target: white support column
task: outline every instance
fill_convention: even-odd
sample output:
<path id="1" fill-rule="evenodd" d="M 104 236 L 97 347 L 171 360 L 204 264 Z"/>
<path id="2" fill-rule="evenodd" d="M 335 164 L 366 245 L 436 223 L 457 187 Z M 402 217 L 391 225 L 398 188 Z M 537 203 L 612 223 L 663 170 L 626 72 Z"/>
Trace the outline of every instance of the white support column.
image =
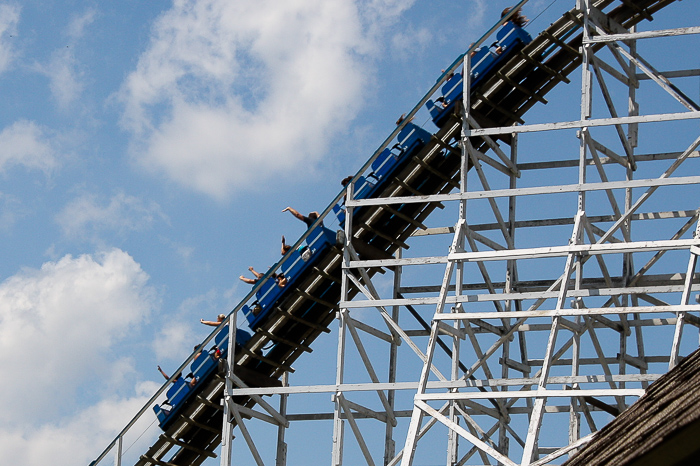
<path id="1" fill-rule="evenodd" d="M 685 278 L 685 282 L 680 304 L 682 306 L 688 306 L 690 299 L 690 294 L 694 275 L 700 252 L 700 247 L 691 247 L 690 252 L 690 257 Z M 677 318 L 673 340 L 669 365 L 669 371 L 679 363 L 679 357 L 680 347 L 686 313 L 684 310 L 677 313 Z M 694 238 L 700 238 L 700 220 L 694 233 Z"/>
<path id="2" fill-rule="evenodd" d="M 573 254 L 569 254 L 560 283 L 560 288 L 554 315 L 544 357 L 538 385 L 538 392 L 545 392 L 549 373 L 554 360 L 554 352 L 561 319 L 557 314 L 563 307 L 568 295 L 569 279 L 577 259 Z M 522 466 L 528 465 L 537 458 L 537 445 L 547 396 L 536 397 L 533 408 L 521 462 Z M 579 244 L 582 236 L 582 224 L 584 213 L 580 210 L 576 217 L 570 244 Z"/>
<path id="3" fill-rule="evenodd" d="M 334 407 L 334 415 L 333 448 L 332 461 L 332 466 L 342 466 L 344 433 L 344 422 L 342 418 L 342 406 L 340 402 L 340 396 L 342 396 L 341 392 L 337 392 L 333 395 Z M 338 310 L 338 348 L 337 361 L 336 384 L 339 385 L 343 383 L 344 373 L 344 357 L 346 342 L 346 326 L 345 324 L 346 314 Z"/>
<path id="4" fill-rule="evenodd" d="M 223 419 L 221 449 L 221 455 L 220 462 L 221 466 L 231 466 L 231 461 L 233 433 L 232 415 L 230 407 L 231 393 L 233 386 L 232 380 L 234 376 L 236 338 L 236 320 L 237 314 L 233 313 L 230 317 L 229 322 L 229 339 L 226 363 L 227 369 L 225 381 L 224 396 L 222 401 L 223 405 Z"/>
<path id="5" fill-rule="evenodd" d="M 589 0 L 577 0 L 577 8 L 583 13 L 583 34 L 584 44 L 581 49 L 582 55 L 582 63 L 581 67 L 582 73 L 581 106 L 580 117 L 582 121 L 590 119 L 592 114 L 592 74 L 590 69 L 592 52 L 591 46 L 585 43 L 590 38 L 589 19 L 590 5 Z M 586 183 L 587 155 L 587 147 L 586 143 L 589 128 L 584 127 L 580 130 L 581 132 L 579 139 L 579 178 L 578 182 L 581 186 Z M 580 191 L 578 195 L 578 212 L 585 211 L 585 191 Z"/>
<path id="6" fill-rule="evenodd" d="M 347 201 L 351 201 L 354 197 L 354 182 L 349 182 L 346 189 L 346 215 L 344 229 L 343 266 L 341 281 L 341 301 L 347 301 L 349 297 L 350 275 L 352 272 L 347 267 L 351 259 L 350 252 L 352 245 L 353 232 L 352 228 L 354 208 Z M 342 416 L 342 406 L 340 402 L 340 393 L 336 392 L 332 397 L 334 404 L 333 437 L 332 462 L 331 466 L 341 466 L 343 459 L 344 423 Z M 339 385 L 343 383 L 344 377 L 344 373 L 346 338 L 346 327 L 345 322 L 346 316 L 340 308 L 335 315 L 338 321 L 338 337 L 336 371 L 336 384 Z"/>
<path id="7" fill-rule="evenodd" d="M 279 424 L 278 429 L 276 461 L 276 466 L 286 466 L 287 452 L 287 445 L 285 441 L 285 435 L 287 426 L 283 424 Z M 288 394 L 280 394 L 280 402 L 279 413 L 282 417 L 286 417 L 287 411 Z M 282 387 L 288 387 L 288 372 L 285 372 L 282 377 Z"/>
<path id="8" fill-rule="evenodd" d="M 114 465 L 117 466 L 121 466 L 122 462 L 122 458 L 123 440 L 123 436 L 119 435 L 117 443 L 117 448 L 115 454 L 115 460 Z"/>
<path id="9" fill-rule="evenodd" d="M 385 438 L 384 461 L 385 466 L 389 464 L 396 454 L 396 447 L 394 437 L 394 424 L 386 422 Z M 393 385 L 396 381 L 397 373 L 398 340 L 391 337 L 389 353 L 388 382 Z M 400 294 L 402 271 L 402 266 L 395 266 L 394 271 L 393 298 L 398 298 Z M 387 397 L 391 410 L 395 408 L 395 402 L 396 390 L 388 390 Z M 393 306 L 391 319 L 399 325 L 400 311 L 400 306 Z M 395 254 L 396 259 L 400 259 L 402 255 L 402 251 L 399 247 Z"/>
<path id="10" fill-rule="evenodd" d="M 458 462 L 459 444 L 459 437 L 455 431 L 450 429 L 448 433 L 448 443 L 447 466 L 453 466 Z M 450 380 L 457 381 L 460 377 L 460 338 L 457 336 L 452 336 L 452 367 Z M 455 276 L 455 295 L 459 297 L 462 293 L 463 271 L 463 263 L 459 262 L 457 265 Z M 459 425 L 459 420 L 457 407 L 454 401 L 450 399 L 449 404 L 449 418 L 455 424 Z M 454 321 L 453 326 L 455 330 L 455 334 L 458 334 L 461 326 L 461 321 Z M 462 237 L 457 245 L 458 251 L 464 251 L 464 238 Z M 452 309 L 452 312 L 462 312 L 462 304 L 460 303 Z M 471 325 L 467 322 L 466 325 Z"/>

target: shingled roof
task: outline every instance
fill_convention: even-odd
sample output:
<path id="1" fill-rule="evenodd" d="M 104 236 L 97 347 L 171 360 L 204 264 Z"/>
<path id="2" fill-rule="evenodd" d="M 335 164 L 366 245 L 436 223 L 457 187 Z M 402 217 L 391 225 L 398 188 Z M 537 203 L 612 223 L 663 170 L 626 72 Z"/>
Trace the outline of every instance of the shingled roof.
<path id="1" fill-rule="evenodd" d="M 653 383 L 642 397 L 610 423 L 598 432 L 595 438 L 564 464 L 566 466 L 621 466 L 696 465 L 700 464 L 700 350 L 696 350 L 673 369 Z"/>

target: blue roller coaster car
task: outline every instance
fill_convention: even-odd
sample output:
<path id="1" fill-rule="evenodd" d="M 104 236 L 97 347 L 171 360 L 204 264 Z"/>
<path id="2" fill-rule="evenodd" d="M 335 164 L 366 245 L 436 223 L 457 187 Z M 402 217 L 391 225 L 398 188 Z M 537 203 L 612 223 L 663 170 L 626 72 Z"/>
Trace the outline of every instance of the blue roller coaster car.
<path id="1" fill-rule="evenodd" d="M 292 252 L 281 271 L 287 278 L 287 284 L 281 289 L 273 278 L 269 277 L 256 293 L 256 301 L 252 311 L 248 306 L 243 306 L 242 310 L 248 319 L 250 328 L 254 330 L 260 325 L 272 310 L 273 306 L 304 272 L 318 260 L 328 248 L 336 244 L 336 233 L 320 225 L 310 233 L 303 245 Z M 173 421 L 186 405 L 189 399 L 203 387 L 217 370 L 219 359 L 226 356 L 229 342 L 228 333 L 228 326 L 224 326 L 214 338 L 214 347 L 209 351 L 204 351 L 195 358 L 190 367 L 193 383 L 182 377 L 176 379 L 166 393 L 167 399 L 163 404 L 154 406 L 154 410 L 158 419 L 160 428 L 166 431 Z M 236 345 L 245 346 L 252 336 L 243 329 L 236 329 Z"/>
<path id="2" fill-rule="evenodd" d="M 408 122 L 397 135 L 397 143 L 391 148 L 385 148 L 374 161 L 371 166 L 372 172 L 366 177 L 359 177 L 356 183 L 354 199 L 365 199 L 370 198 L 383 189 L 387 182 L 397 171 L 400 167 L 425 146 L 432 136 L 429 132 L 412 123 Z M 345 219 L 343 200 L 332 208 L 342 226 Z M 355 214 L 359 213 L 360 209 L 355 209 Z"/>
<path id="3" fill-rule="evenodd" d="M 498 64 L 508 59 L 524 46 L 532 41 L 531 36 L 520 27 L 509 21 L 497 32 L 497 41 L 490 47 L 479 47 L 471 58 L 471 88 L 473 89 L 488 77 Z M 436 126 L 442 127 L 454 109 L 456 102 L 462 98 L 463 82 L 461 74 L 456 73 L 442 86 L 441 104 L 437 104 L 432 100 L 428 100 L 426 106 Z"/>
<path id="4" fill-rule="evenodd" d="M 166 393 L 167 400 L 163 404 L 154 406 L 154 410 L 162 430 L 166 430 L 172 422 L 182 410 L 191 396 L 205 386 L 216 371 L 220 357 L 225 358 L 227 354 L 229 338 L 228 339 L 229 328 L 225 325 L 214 338 L 215 347 L 219 352 L 217 357 L 217 350 L 203 351 L 195 358 L 190 367 L 192 378 L 197 382 L 191 383 L 180 377 L 176 379 Z M 252 336 L 243 329 L 236 329 L 236 345 L 245 345 Z"/>
<path id="5" fill-rule="evenodd" d="M 250 329 L 255 330 L 260 326 L 268 316 L 271 310 L 285 292 L 292 287 L 299 277 L 321 257 L 326 250 L 336 244 L 336 233 L 320 225 L 313 229 L 305 241 L 298 249 L 291 252 L 289 257 L 283 265 L 281 272 L 287 279 L 286 287 L 279 287 L 273 278 L 269 277 L 256 293 L 256 300 L 252 307 L 245 305 L 242 310 L 248 321 Z"/>

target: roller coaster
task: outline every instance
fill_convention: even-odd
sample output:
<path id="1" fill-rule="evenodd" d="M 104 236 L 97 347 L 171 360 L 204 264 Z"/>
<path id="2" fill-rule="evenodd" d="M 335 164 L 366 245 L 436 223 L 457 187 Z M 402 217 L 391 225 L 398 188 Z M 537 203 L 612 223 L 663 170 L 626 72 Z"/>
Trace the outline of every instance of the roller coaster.
<path id="1" fill-rule="evenodd" d="M 275 464 L 287 464 L 284 430 L 295 416 L 286 414 L 286 399 L 296 393 L 331 393 L 335 409 L 325 416 L 296 416 L 301 419 L 333 419 L 332 465 L 343 464 L 344 426 L 349 425 L 356 440 L 358 457 L 373 465 L 377 454 L 362 434 L 358 419 L 378 419 L 386 428 L 383 465 L 411 464 L 420 453 L 419 440 L 441 423 L 447 432 L 448 464 L 492 464 L 549 464 L 587 444 L 600 426 L 600 414 L 616 415 L 660 375 L 658 366 L 673 367 L 682 355 L 684 325 L 700 326 L 700 306 L 691 304 L 691 293 L 699 288 L 695 271 L 700 242 L 697 207 L 639 212 L 642 205 L 659 187 L 686 187 L 697 192 L 699 176 L 670 177 L 680 164 L 696 158 L 700 138 L 678 153 L 635 154 L 639 124 L 700 119 L 699 106 L 636 52 L 635 40 L 698 33 L 697 28 L 636 33 L 636 25 L 649 20 L 675 0 L 583 0 L 534 38 L 510 19 L 528 0 L 522 0 L 444 71 L 437 81 L 289 251 L 255 283 L 254 288 L 149 401 L 92 464 L 104 464 L 111 451 L 122 465 L 124 439 L 145 416 L 155 416 L 162 431 L 133 463 L 137 466 L 199 465 L 221 453 L 221 465 L 233 465 L 231 447 L 234 427 L 240 429 L 255 464 L 265 463 L 246 424 L 256 418 L 278 427 Z M 335 386 L 289 387 L 293 365 L 338 320 L 338 360 Z M 628 85 L 631 103 L 640 79 L 653 80 L 688 112 L 641 116 L 633 104 L 624 118 L 618 115 L 601 71 Z M 524 115 L 560 83 L 568 83 L 577 68 L 582 67 L 581 119 L 577 121 L 525 125 Z M 575 129 L 580 159 L 537 164 L 517 162 L 518 138 L 530 133 Z M 570 217 L 525 220 L 514 217 L 516 197 L 573 194 L 576 208 Z M 668 238 L 633 239 L 631 222 L 663 218 L 686 219 Z M 410 242 L 433 235 L 453 235 L 448 255 L 402 257 Z M 516 187 L 524 171 L 564 168 L 578 169 L 578 182 L 560 186 L 552 176 L 531 187 Z M 387 381 L 381 383 L 357 329 L 390 345 Z M 347 339 L 352 339 L 372 382 L 350 386 L 344 382 Z M 651 357 L 644 352 L 644 329 L 673 327 L 668 355 Z M 418 357 L 418 382 L 397 383 L 397 353 L 402 342 Z M 444 266 L 444 278 L 437 285 L 400 283 L 404 268 Z M 572 227 L 565 241 L 548 237 L 515 246 L 516 228 Z M 545 414 L 567 414 L 566 437 L 555 446 L 541 445 Z M 453 227 L 427 228 L 427 218 L 447 203 L 457 203 L 460 217 Z M 533 268 L 517 265 L 531 261 L 547 265 L 552 258 L 562 259 L 561 276 L 519 278 Z M 639 163 L 673 160 L 659 178 L 631 180 Z M 494 223 L 467 222 L 467 201 L 488 201 Z M 592 78 L 597 78 L 611 118 L 592 119 Z M 387 330 L 353 319 L 350 309 L 376 308 Z M 596 127 L 611 127 L 624 155 L 591 136 Z M 388 270 L 397 278 L 390 296 L 382 296 L 372 279 Z M 597 193 L 610 203 L 611 214 L 593 216 L 585 203 Z M 378 394 L 377 409 L 351 402 L 348 398 L 355 390 Z M 394 437 L 399 417 L 411 417 L 403 431 L 404 449 L 396 452 Z M 657 262 L 678 252 L 665 274 L 648 274 Z M 402 412 L 395 407 L 399 390 L 411 391 L 410 408 Z M 420 329 L 409 331 L 398 324 L 399 313 L 413 316 Z M 486 170 L 502 175 L 502 187 L 491 189 Z M 425 112 L 436 131 L 414 123 L 418 112 Z M 605 167 L 616 166 L 624 172 L 620 181 L 609 180 Z M 622 72 L 597 57 L 601 50 L 608 50 Z M 590 259 L 597 264 L 597 274 L 584 275 L 583 266 Z M 483 190 L 466 189 L 468 174 L 479 181 Z M 622 270 L 618 276 L 610 272 L 610 257 L 617 258 Z M 617 347 L 597 338 L 604 331 L 611 331 Z M 264 395 L 280 396 L 279 410 L 264 400 Z M 596 169 L 601 182 L 587 181 L 587 169 Z M 425 352 L 413 340 L 417 335 L 428 338 Z M 542 359 L 528 357 L 528 349 L 541 348 Z M 494 420 L 487 428 L 474 420 L 480 416 Z M 508 199 L 508 215 L 503 215 L 499 199 Z M 648 189 L 634 202 L 631 189 Z M 428 320 L 416 308 L 434 308 Z M 618 201 L 612 190 L 625 190 L 625 200 Z M 570 404 L 547 404 L 547 399 L 566 399 Z M 633 257 L 645 258 L 643 267 L 635 267 Z M 692 202 L 692 191 L 676 200 Z M 675 74 L 696 77 L 697 69 Z M 497 272 L 505 277 L 500 283 L 490 278 Z M 589 350 L 581 343 L 582 337 L 591 338 Z M 561 384 L 566 389 L 552 390 L 546 385 Z M 582 418 L 590 434 L 581 435 Z M 244 319 L 249 331 L 235 327 Z M 489 365 L 502 367 L 499 377 Z M 688 264 L 676 272 L 675 263 Z M 275 277 L 286 277 L 282 287 Z M 180 375 L 190 371 L 190 382 Z"/>

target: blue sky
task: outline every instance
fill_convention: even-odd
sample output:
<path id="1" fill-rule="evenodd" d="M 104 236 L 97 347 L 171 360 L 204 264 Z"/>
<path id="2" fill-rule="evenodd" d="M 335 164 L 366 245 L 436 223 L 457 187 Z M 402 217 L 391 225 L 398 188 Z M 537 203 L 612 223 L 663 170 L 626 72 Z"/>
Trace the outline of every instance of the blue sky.
<path id="1" fill-rule="evenodd" d="M 447 65 L 494 22 L 508 1 L 290 0 L 286 1 L 162 0 L 109 2 L 36 0 L 0 1 L 0 239 L 0 369 L 13 380 L 0 388 L 0 450 L 9 465 L 87 464 L 162 382 L 154 367 L 175 368 L 208 330 L 197 321 L 230 310 L 250 289 L 236 278 L 251 265 L 262 271 L 278 259 L 281 234 L 294 241 L 304 226 L 280 210 L 289 205 L 303 211 L 322 210 L 340 189 L 339 179 L 356 171 L 394 127 L 395 118 L 411 109 Z M 531 27 L 538 32 L 568 5 L 560 1 Z M 532 1 L 525 12 L 531 18 L 551 2 Z"/>

